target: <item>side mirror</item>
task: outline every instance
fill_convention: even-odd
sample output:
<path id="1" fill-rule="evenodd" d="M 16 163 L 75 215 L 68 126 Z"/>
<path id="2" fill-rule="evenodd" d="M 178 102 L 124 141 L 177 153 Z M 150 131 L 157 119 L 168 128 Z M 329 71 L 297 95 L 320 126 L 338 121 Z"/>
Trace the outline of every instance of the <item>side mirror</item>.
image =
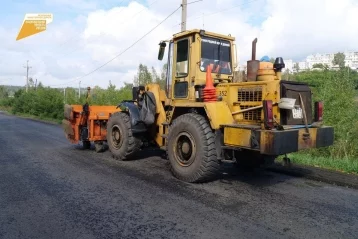
<path id="1" fill-rule="evenodd" d="M 158 60 L 162 60 L 165 52 L 166 44 L 165 42 L 160 42 L 159 44 L 160 48 L 159 46 Z"/>

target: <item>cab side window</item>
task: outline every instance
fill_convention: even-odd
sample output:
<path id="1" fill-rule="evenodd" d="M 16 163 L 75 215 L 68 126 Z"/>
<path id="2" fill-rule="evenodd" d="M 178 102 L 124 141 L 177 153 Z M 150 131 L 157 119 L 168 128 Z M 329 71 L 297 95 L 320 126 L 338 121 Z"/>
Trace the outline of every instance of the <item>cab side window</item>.
<path id="1" fill-rule="evenodd" d="M 172 80 L 173 62 L 173 55 L 174 43 L 172 42 L 170 42 L 169 46 L 168 63 L 167 67 L 166 84 L 166 94 L 168 98 L 171 98 L 171 94 Z"/>
<path id="2" fill-rule="evenodd" d="M 176 77 L 186 77 L 188 74 L 188 59 L 189 43 L 188 39 L 183 39 L 185 40 L 178 41 L 177 44 L 176 71 Z"/>

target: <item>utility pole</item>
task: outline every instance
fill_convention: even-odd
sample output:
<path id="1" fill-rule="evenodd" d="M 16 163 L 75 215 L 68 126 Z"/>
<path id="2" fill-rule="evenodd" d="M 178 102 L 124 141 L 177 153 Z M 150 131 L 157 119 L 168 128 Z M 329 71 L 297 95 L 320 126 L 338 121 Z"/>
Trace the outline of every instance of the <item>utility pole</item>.
<path id="1" fill-rule="evenodd" d="M 80 100 L 80 89 L 81 81 L 79 81 L 79 96 L 78 96 Z"/>
<path id="2" fill-rule="evenodd" d="M 203 30 L 205 28 L 204 25 L 205 22 L 204 17 L 205 17 L 204 13 L 202 13 L 203 21 Z"/>
<path id="3" fill-rule="evenodd" d="M 37 89 L 37 80 L 36 78 L 35 85 L 35 92 Z"/>
<path id="4" fill-rule="evenodd" d="M 348 65 L 347 69 L 348 73 L 348 78 L 349 80 L 350 67 Z"/>
<path id="5" fill-rule="evenodd" d="M 66 88 L 64 88 L 64 104 L 66 104 Z"/>
<path id="6" fill-rule="evenodd" d="M 29 69 L 33 67 L 29 67 L 28 63 L 29 61 L 28 59 L 27 61 L 27 65 L 23 67 L 26 68 L 26 92 L 28 92 L 28 77 Z"/>
<path id="7" fill-rule="evenodd" d="M 182 17 L 181 22 L 181 31 L 186 31 L 186 27 L 187 15 L 187 0 L 182 0 L 182 14 L 181 19 Z"/>

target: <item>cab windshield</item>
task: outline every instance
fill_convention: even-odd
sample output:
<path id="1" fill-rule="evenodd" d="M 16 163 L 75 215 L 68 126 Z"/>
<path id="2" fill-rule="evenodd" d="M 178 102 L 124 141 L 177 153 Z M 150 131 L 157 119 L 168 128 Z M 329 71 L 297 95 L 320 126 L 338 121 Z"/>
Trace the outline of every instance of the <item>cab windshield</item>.
<path id="1" fill-rule="evenodd" d="M 200 70 L 205 73 L 208 65 L 212 64 L 212 72 L 223 74 L 231 74 L 232 72 L 230 56 L 230 42 L 225 40 L 208 37 L 201 37 L 201 61 Z"/>

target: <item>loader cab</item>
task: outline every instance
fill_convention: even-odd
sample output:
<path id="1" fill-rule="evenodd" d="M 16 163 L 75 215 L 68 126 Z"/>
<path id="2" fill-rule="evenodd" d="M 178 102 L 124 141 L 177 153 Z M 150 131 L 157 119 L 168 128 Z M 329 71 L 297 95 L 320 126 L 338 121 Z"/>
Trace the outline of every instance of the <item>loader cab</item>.
<path id="1" fill-rule="evenodd" d="M 161 61 L 164 57 L 165 50 L 168 44 L 167 63 L 166 86 L 166 92 L 167 98 L 177 101 L 196 101 L 195 89 L 199 87 L 204 87 L 206 80 L 206 69 L 209 64 L 212 68 L 212 76 L 216 83 L 225 82 L 231 82 L 233 78 L 233 72 L 236 65 L 236 55 L 234 41 L 234 37 L 208 32 L 201 30 L 192 30 L 175 34 L 171 40 L 160 42 L 158 57 Z"/>

